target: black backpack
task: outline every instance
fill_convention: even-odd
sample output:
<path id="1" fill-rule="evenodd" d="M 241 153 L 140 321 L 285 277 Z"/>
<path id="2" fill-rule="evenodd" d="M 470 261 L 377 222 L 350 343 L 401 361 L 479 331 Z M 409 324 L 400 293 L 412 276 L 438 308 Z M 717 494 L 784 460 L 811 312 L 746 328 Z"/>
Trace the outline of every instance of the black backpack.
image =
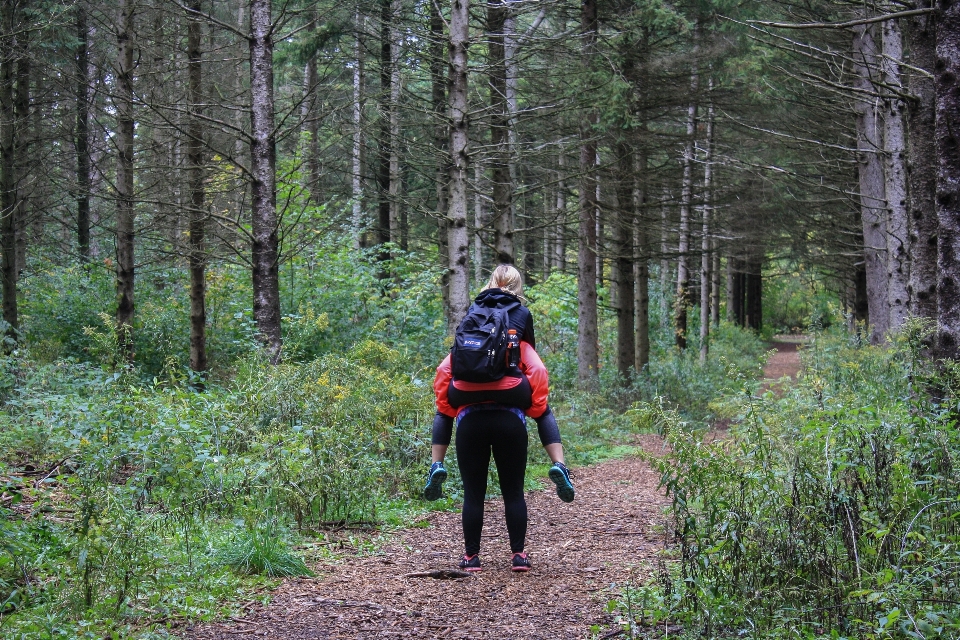
<path id="1" fill-rule="evenodd" d="M 509 317 L 508 307 L 493 308 L 472 304 L 456 331 L 451 352 L 451 368 L 453 377 L 458 380 L 481 383 L 497 381 L 504 377 L 508 368 L 507 360 Z"/>

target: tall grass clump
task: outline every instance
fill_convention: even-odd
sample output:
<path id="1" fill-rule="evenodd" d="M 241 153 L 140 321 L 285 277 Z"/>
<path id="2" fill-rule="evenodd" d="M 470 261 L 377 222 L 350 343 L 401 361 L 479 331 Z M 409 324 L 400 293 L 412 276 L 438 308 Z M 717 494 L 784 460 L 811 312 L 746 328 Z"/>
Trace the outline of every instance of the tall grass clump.
<path id="1" fill-rule="evenodd" d="M 803 353 L 804 371 L 797 384 L 780 399 L 769 393 L 757 398 L 745 384 L 739 400 L 740 414 L 730 439 L 706 442 L 678 421 L 665 431 L 673 454 L 657 462 L 671 501 L 677 545 L 668 576 L 631 592 L 631 602 L 645 602 L 632 617 L 632 633 L 650 632 L 649 624 L 666 621 L 681 627 L 688 637 L 819 638 L 956 638 L 960 633 L 960 545 L 960 467 L 955 459 L 960 448 L 960 433 L 956 425 L 958 402 L 953 381 L 926 365 L 920 354 L 922 325 L 908 324 L 895 344 L 885 348 L 866 346 L 856 338 L 837 332 L 821 333 Z M 938 388 L 937 402 L 926 391 Z"/>

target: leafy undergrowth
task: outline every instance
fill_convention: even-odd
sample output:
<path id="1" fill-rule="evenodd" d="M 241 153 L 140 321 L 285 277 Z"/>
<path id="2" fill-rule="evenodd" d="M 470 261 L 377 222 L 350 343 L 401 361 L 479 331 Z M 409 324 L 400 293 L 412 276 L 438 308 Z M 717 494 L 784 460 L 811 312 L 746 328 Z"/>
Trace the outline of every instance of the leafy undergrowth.
<path id="1" fill-rule="evenodd" d="M 852 336 L 822 333 L 802 354 L 805 370 L 792 390 L 779 398 L 768 392 L 760 398 L 746 391 L 738 398 L 739 416 L 730 439 L 708 442 L 676 418 L 665 428 L 674 456 L 656 463 L 672 502 L 677 545 L 664 560 L 657 580 L 628 589 L 610 608 L 621 615 L 626 636 L 696 638 L 957 638 L 960 634 L 960 490 L 957 378 L 954 370 L 934 371 L 920 355 L 924 327 L 916 323 L 907 326 L 896 343 L 888 348 L 865 346 Z"/>
<path id="2" fill-rule="evenodd" d="M 329 315 L 330 296 L 298 304 L 299 313 L 286 319 L 287 363 L 275 367 L 266 364 L 253 347 L 229 272 L 213 274 L 214 343 L 234 345 L 200 392 L 196 376 L 181 374 L 179 340 L 160 325 L 182 329 L 177 310 L 156 293 L 156 318 L 145 318 L 140 339 L 149 339 L 151 322 L 160 323 L 144 369 L 116 368 L 116 338 L 78 282 L 103 294 L 107 285 L 80 272 L 50 273 L 29 283 L 35 309 L 60 288 L 79 291 L 46 316 L 37 313 L 30 346 L 0 361 L 0 554 L 0 637 L 28 640 L 46 638 L 163 637 L 182 625 L 239 613 L 248 602 L 267 599 L 279 576 L 307 574 L 312 561 L 346 552 L 374 553 L 391 528 L 411 525 L 430 509 L 456 509 L 463 489 L 453 463 L 441 502 L 418 500 L 429 455 L 434 355 L 444 349 L 436 322 L 440 300 L 428 299 L 429 282 L 400 279 L 389 305 L 380 293 L 370 294 L 375 269 L 355 268 L 345 259 L 330 266 L 330 283 L 304 281 L 302 295 L 313 286 L 357 303 L 349 318 Z M 610 363 L 613 347 L 605 343 L 599 385 L 592 391 L 579 390 L 569 376 L 575 363 L 570 341 L 569 277 L 554 278 L 529 293 L 553 383 L 551 404 L 559 420 L 569 464 L 578 466 L 636 452 L 633 434 L 660 430 L 677 407 L 693 425 L 732 409 L 722 397 L 739 388 L 731 369 L 752 379 L 762 355 L 762 343 L 749 333 L 724 325 L 715 335 L 711 359 L 702 366 L 694 354 L 677 354 L 666 329 L 654 330 L 651 366 L 629 380 L 618 379 Z M 529 490 L 546 477 L 547 463 L 531 421 Z M 603 336 L 611 336 L 612 316 L 602 316 Z M 69 339 L 57 331 L 58 323 L 70 329 Z"/>

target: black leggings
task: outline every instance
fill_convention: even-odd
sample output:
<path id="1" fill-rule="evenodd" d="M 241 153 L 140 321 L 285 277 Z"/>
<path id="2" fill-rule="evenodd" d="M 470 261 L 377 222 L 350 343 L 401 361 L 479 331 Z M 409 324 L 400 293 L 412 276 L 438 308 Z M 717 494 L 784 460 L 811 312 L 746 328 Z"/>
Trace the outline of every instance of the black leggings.
<path id="1" fill-rule="evenodd" d="M 475 410 L 462 417 L 458 422 L 456 433 L 456 447 L 458 463 L 464 487 L 464 501 L 462 519 L 466 555 L 474 555 L 480 551 L 488 471 L 491 451 L 496 465 L 505 508 L 505 515 L 512 553 L 522 552 L 524 548 L 528 516 L 523 489 L 527 452 L 527 434 L 525 424 L 514 413 L 504 410 Z"/>

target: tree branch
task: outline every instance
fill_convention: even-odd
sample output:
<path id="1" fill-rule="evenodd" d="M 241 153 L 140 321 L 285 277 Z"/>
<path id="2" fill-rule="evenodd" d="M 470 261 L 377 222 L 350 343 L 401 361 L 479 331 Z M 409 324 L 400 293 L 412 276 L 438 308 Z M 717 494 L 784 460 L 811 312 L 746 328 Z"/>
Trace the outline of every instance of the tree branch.
<path id="1" fill-rule="evenodd" d="M 874 17 L 838 23 L 782 23 L 752 20 L 746 21 L 747 23 L 771 28 L 790 29 L 840 29 L 909 17 L 929 14 L 936 10 L 932 8 L 924 8 L 892 13 Z"/>

